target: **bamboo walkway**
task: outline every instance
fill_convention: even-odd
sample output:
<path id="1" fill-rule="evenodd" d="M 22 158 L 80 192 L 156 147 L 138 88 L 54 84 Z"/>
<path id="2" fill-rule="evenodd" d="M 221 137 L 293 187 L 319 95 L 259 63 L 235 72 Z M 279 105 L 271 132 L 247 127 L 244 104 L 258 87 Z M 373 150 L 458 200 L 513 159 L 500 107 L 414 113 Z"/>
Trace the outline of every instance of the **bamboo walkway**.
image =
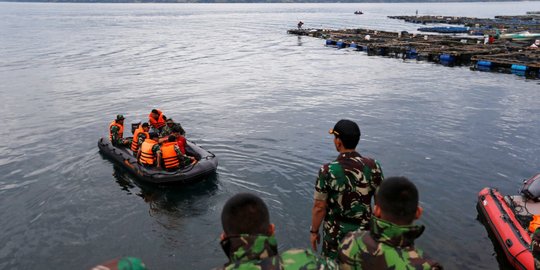
<path id="1" fill-rule="evenodd" d="M 515 73 L 531 78 L 540 78 L 540 48 L 536 49 L 530 48 L 531 41 L 516 41 L 497 39 L 491 44 L 484 44 L 482 37 L 466 36 L 437 35 L 412 34 L 405 32 L 393 32 L 364 29 L 344 29 L 340 30 L 320 29 L 292 29 L 287 32 L 294 35 L 305 36 L 326 39 L 326 46 L 334 46 L 340 49 L 348 48 L 365 52 L 370 56 L 374 55 L 407 59 L 425 60 L 449 66 L 468 66 L 476 70 Z"/>

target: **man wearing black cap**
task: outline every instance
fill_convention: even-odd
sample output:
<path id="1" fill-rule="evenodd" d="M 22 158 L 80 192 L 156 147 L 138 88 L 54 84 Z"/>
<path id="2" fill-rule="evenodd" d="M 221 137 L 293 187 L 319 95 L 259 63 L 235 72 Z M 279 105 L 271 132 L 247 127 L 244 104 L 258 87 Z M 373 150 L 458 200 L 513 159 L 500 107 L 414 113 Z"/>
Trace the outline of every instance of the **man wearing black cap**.
<path id="1" fill-rule="evenodd" d="M 124 123 L 124 119 L 125 119 L 123 115 L 119 114 L 120 115 L 117 115 L 116 119 L 111 122 L 109 126 L 109 136 L 110 140 L 113 145 L 118 146 L 122 145 L 122 146 L 130 144 L 132 142 L 128 139 L 124 139 L 123 137 Z"/>
<path id="2" fill-rule="evenodd" d="M 310 241 L 314 250 L 317 250 L 317 245 L 320 241 L 319 228 L 324 219 L 323 234 L 322 254 L 336 260 L 338 245 L 342 238 L 349 232 L 361 229 L 368 229 L 368 225 L 371 215 L 371 199 L 383 179 L 382 169 L 376 160 L 362 156 L 355 150 L 360 138 L 360 129 L 355 122 L 348 120 L 340 120 L 329 133 L 334 135 L 334 145 L 340 154 L 336 160 L 321 167 L 315 186 L 314 204 L 312 212 L 312 225 L 310 229 Z"/>

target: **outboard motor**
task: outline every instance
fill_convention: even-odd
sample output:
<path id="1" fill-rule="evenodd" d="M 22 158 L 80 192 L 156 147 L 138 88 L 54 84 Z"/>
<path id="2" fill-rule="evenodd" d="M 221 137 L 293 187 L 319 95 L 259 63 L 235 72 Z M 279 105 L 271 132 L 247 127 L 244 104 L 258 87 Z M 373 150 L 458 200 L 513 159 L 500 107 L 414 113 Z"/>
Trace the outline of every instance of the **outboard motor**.
<path id="1" fill-rule="evenodd" d="M 540 202 L 540 174 L 538 174 L 524 181 L 523 187 L 521 188 L 520 193 L 527 198 L 532 200 L 536 202 Z"/>
<path id="2" fill-rule="evenodd" d="M 139 123 L 131 123 L 131 131 L 133 135 L 135 131 L 139 126 L 140 124 L 141 126 L 141 122 L 137 122 Z"/>

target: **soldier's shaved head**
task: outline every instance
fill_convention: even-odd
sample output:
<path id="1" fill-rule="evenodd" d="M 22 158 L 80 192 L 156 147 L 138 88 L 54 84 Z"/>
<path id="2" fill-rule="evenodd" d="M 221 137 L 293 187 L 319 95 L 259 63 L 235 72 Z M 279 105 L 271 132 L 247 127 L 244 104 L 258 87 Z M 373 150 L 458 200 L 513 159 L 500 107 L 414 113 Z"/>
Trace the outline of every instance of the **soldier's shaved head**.
<path id="1" fill-rule="evenodd" d="M 229 199 L 223 208 L 221 217 L 223 229 L 226 235 L 252 234 L 268 234 L 270 225 L 268 208 L 262 199 L 255 195 L 247 193 L 239 193 Z"/>
<path id="2" fill-rule="evenodd" d="M 384 180 L 378 189 L 375 199 L 375 203 L 389 220 L 388 221 L 398 224 L 409 224 L 413 222 L 416 216 L 419 198 L 418 191 L 415 185 L 405 177 L 391 177 Z"/>

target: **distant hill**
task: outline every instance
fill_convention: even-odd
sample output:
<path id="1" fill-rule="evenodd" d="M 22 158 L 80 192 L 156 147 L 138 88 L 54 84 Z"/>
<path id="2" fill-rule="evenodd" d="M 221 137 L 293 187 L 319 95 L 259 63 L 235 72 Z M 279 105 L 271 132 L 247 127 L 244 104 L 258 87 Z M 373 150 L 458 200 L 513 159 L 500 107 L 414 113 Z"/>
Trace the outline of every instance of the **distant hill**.
<path id="1" fill-rule="evenodd" d="M 0 0 L 0 1 L 11 2 L 47 2 L 70 3 L 394 3 L 417 2 L 432 2 L 430 3 L 439 2 L 478 2 L 478 0 L 451 0 L 447 1 L 433 0 L 347 0 L 343 1 L 335 0 Z M 526 1 L 524 0 L 481 0 L 484 2 L 521 1 Z"/>

